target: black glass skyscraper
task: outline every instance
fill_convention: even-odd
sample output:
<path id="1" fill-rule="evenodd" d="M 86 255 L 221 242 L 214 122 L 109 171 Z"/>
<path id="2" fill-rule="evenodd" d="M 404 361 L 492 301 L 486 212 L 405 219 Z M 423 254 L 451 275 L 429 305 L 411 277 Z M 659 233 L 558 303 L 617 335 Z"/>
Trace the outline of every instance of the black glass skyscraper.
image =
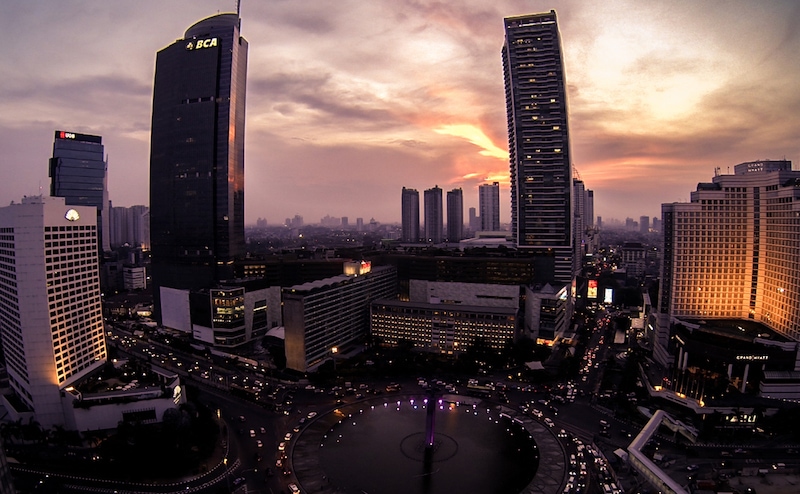
<path id="1" fill-rule="evenodd" d="M 573 277 L 572 228 L 572 178 L 567 113 L 566 88 L 560 40 L 555 11 L 547 13 L 523 15 L 505 18 L 505 43 L 502 51 L 508 124 L 510 161 L 512 234 L 519 248 L 528 250 L 534 255 L 553 256 L 553 281 L 568 283 Z"/>
<path id="2" fill-rule="evenodd" d="M 55 131 L 53 155 L 49 162 L 50 196 L 65 198 L 65 204 L 75 206 L 92 206 L 97 208 L 97 223 L 100 234 L 99 246 L 101 250 L 110 250 L 109 238 L 108 213 L 107 167 L 101 136 L 61 131 Z"/>
<path id="3" fill-rule="evenodd" d="M 233 260 L 244 253 L 244 138 L 246 77 L 248 42 L 240 36 L 240 21 L 237 14 L 227 13 L 212 16 L 196 23 L 186 31 L 183 38 L 158 52 L 156 60 L 152 121 L 150 174 L 150 218 L 154 296 L 158 315 L 160 287 L 186 289 L 207 288 L 233 276 Z"/>

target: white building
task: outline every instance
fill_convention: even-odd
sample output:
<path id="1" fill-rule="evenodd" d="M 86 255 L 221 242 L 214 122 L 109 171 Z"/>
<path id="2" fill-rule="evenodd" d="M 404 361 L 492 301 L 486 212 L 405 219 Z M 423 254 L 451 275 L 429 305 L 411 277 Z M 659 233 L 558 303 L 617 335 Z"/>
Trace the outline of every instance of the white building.
<path id="1" fill-rule="evenodd" d="M 61 398 L 62 391 L 76 381 L 104 364 L 107 357 L 103 322 L 98 265 L 98 233 L 96 207 L 66 206 L 64 198 L 36 196 L 24 198 L 21 203 L 0 208 L 0 335 L 7 365 L 10 386 L 17 399 L 2 398 L 11 420 L 33 417 L 45 428 L 66 424 Z"/>
<path id="2" fill-rule="evenodd" d="M 125 290 L 142 290 L 146 288 L 146 268 L 143 266 L 131 266 L 127 265 L 123 267 L 123 286 Z"/>

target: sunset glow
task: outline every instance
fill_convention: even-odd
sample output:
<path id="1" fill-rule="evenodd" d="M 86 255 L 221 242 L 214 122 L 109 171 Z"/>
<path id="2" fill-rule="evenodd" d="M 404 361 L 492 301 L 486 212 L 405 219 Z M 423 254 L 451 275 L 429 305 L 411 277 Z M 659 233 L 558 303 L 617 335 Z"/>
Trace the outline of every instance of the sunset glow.
<path id="1" fill-rule="evenodd" d="M 595 213 L 606 219 L 660 215 L 660 203 L 686 199 L 689 191 L 719 168 L 724 172 L 738 163 L 759 158 L 791 159 L 800 167 L 800 94 L 797 90 L 800 12 L 791 1 L 706 3 L 681 0 L 667 4 L 621 0 L 605 2 L 558 1 L 551 5 L 533 5 L 526 0 L 466 1 L 450 6 L 431 1 L 345 1 L 340 9 L 311 0 L 304 2 L 250 2 L 242 10 L 242 34 L 249 42 L 245 155 L 246 224 L 264 216 L 273 225 L 297 214 L 314 224 L 325 215 L 372 218 L 385 223 L 400 221 L 400 188 L 426 189 L 436 185 L 464 189 L 464 209 L 477 206 L 477 185 L 496 181 L 501 184 L 501 224 L 510 222 L 507 122 L 501 56 L 504 17 L 552 9 L 557 10 L 567 82 L 571 157 L 587 188 L 595 191 Z M 38 2 L 4 2 L 0 8 L 0 28 L 5 43 L 0 62 L 5 78 L 0 91 L 0 140 L 8 179 L 0 183 L 0 198 L 8 202 L 48 189 L 47 165 L 53 130 L 63 128 L 102 136 L 108 155 L 109 197 L 115 205 L 148 204 L 149 139 L 155 55 L 198 20 L 232 8 L 231 2 L 167 0 L 154 4 L 65 0 L 59 16 Z"/>

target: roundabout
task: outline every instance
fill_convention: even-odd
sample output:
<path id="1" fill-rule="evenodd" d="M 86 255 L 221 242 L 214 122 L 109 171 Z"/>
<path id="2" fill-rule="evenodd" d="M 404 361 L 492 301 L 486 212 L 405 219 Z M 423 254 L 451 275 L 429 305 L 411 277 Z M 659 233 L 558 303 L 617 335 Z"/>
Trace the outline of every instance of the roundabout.
<path id="1" fill-rule="evenodd" d="M 435 426 L 431 435 L 426 426 L 426 413 L 431 412 L 425 395 L 391 395 L 348 404 L 319 415 L 301 431 L 289 452 L 293 473 L 303 492 L 318 492 L 404 494 L 449 494 L 454 492 L 509 493 L 560 493 L 566 469 L 564 450 L 551 431 L 537 421 L 497 404 L 459 395 L 445 395 L 433 401 Z"/>

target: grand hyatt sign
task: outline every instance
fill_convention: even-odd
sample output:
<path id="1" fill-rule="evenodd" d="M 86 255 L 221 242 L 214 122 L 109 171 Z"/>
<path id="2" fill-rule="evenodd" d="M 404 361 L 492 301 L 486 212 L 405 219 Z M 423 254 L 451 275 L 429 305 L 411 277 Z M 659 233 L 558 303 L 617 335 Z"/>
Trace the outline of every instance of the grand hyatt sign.
<path id="1" fill-rule="evenodd" d="M 737 361 L 765 361 L 769 359 L 769 356 L 765 355 L 737 355 L 736 358 Z"/>

